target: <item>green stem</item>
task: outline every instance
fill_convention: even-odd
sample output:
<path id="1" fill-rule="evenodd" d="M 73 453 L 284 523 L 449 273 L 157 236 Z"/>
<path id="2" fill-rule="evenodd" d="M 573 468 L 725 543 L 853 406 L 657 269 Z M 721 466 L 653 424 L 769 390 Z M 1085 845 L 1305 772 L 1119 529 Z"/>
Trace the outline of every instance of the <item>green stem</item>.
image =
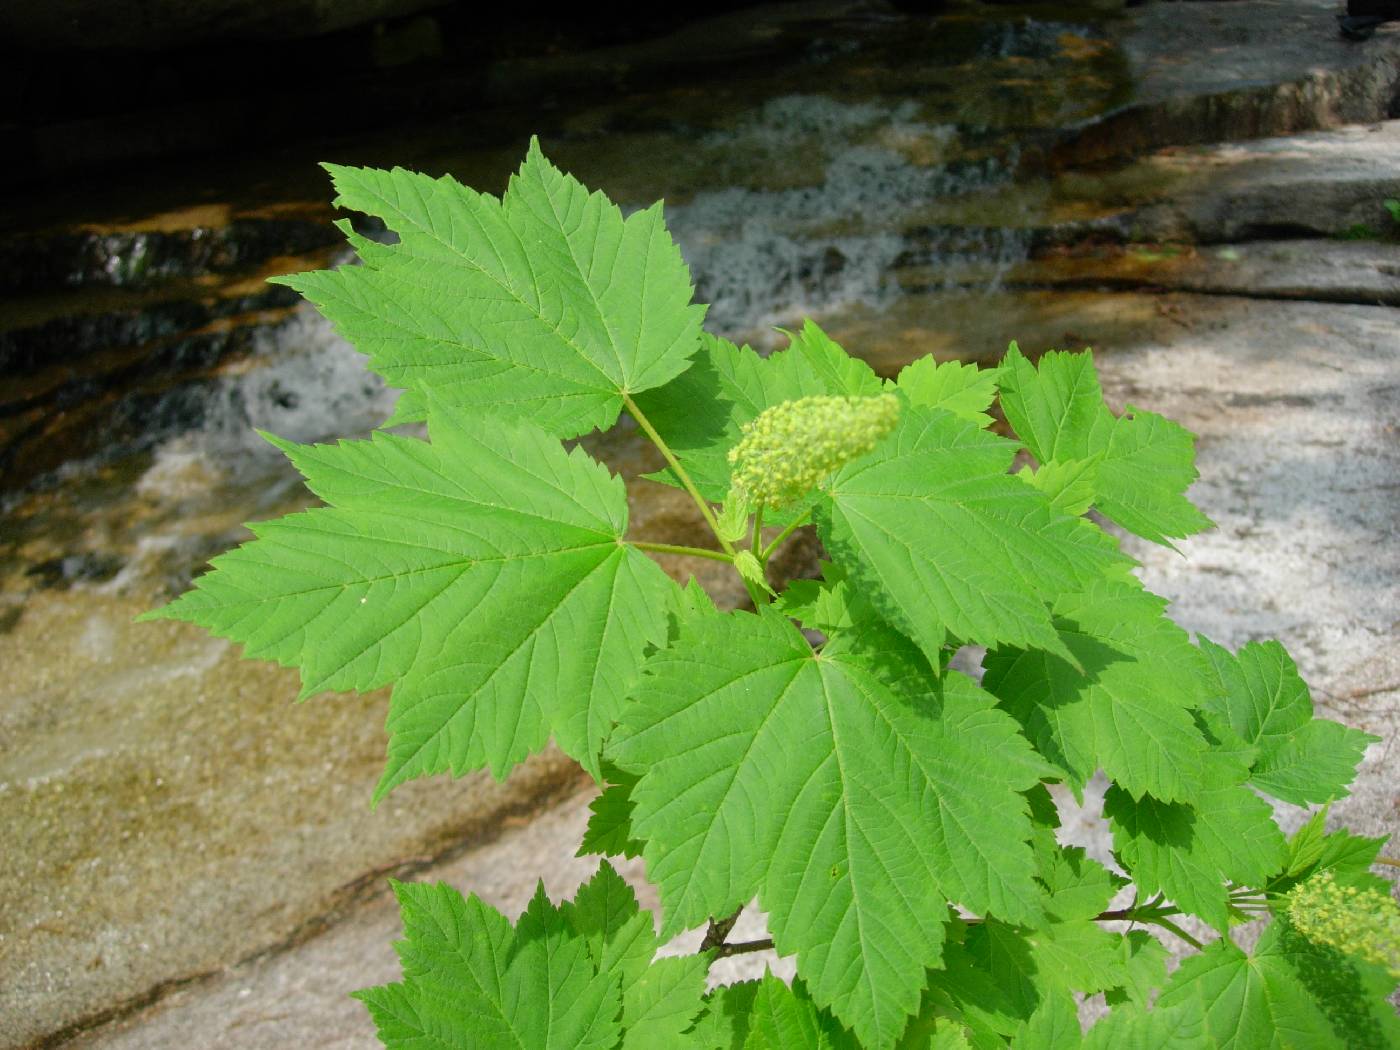
<path id="1" fill-rule="evenodd" d="M 762 531 L 765 508 L 761 503 L 755 512 L 752 539 L 752 551 L 762 564 Z"/>
<path id="2" fill-rule="evenodd" d="M 627 540 L 629 544 L 641 550 L 684 556 L 700 557 L 732 564 L 734 560 L 731 556 L 720 551 L 687 546 L 636 540 Z"/>
<path id="3" fill-rule="evenodd" d="M 629 395 L 622 393 L 625 407 L 660 452 L 677 479 L 690 496 L 731 562 L 736 553 L 732 544 L 722 535 L 713 510 L 699 492 L 689 475 L 659 433 Z M 741 580 L 756 609 L 766 602 L 768 598 L 761 589 L 747 580 Z"/>
<path id="4" fill-rule="evenodd" d="M 661 453 L 677 479 L 695 503 L 725 552 L 732 558 L 735 552 L 731 544 L 721 535 L 717 520 L 708 503 L 701 495 L 690 477 L 659 433 L 627 393 L 622 394 L 625 407 Z"/>
<path id="5" fill-rule="evenodd" d="M 1170 931 L 1197 949 L 1201 951 L 1204 947 L 1203 943 L 1188 933 L 1179 926 L 1164 916 L 1160 916 L 1144 919 Z"/>
<path id="6" fill-rule="evenodd" d="M 811 510 L 809 510 L 799 516 L 782 531 L 759 555 L 760 563 L 765 564 L 780 545 L 798 528 L 805 524 Z"/>

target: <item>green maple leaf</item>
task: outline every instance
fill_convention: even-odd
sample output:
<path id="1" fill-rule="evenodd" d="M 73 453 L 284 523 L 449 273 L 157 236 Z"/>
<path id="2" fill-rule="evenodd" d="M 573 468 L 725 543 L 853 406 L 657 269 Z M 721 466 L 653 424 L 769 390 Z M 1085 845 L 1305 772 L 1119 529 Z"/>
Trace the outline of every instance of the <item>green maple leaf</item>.
<path id="1" fill-rule="evenodd" d="M 1074 1000 L 1063 996 L 1050 996 L 1041 1002 L 1031 1016 L 1020 1024 L 1010 1040 L 1011 1050 L 1072 1050 L 1082 1044 L 1082 1035 Z"/>
<path id="2" fill-rule="evenodd" d="M 742 1050 L 747 1035 L 753 1003 L 760 985 L 759 981 L 745 981 L 717 988 L 705 998 L 706 1008 L 687 1035 L 683 1044 L 686 1050 Z"/>
<path id="3" fill-rule="evenodd" d="M 784 402 L 818 395 L 869 396 L 881 394 L 886 386 L 864 362 L 852 357 L 809 320 L 798 334 L 789 332 L 790 346 L 766 357 L 705 333 L 701 351 L 690 370 L 669 385 L 638 397 L 636 402 L 675 453 L 703 496 L 716 502 L 723 500 L 729 489 L 731 470 L 727 452 L 741 441 L 741 427 L 766 410 Z M 649 477 L 671 484 L 678 484 L 668 469 Z"/>
<path id="4" fill-rule="evenodd" d="M 1096 459 L 1053 461 L 1042 465 L 1032 473 L 1027 467 L 1018 472 L 1018 476 L 1046 494 L 1054 508 L 1063 513 L 1078 517 L 1086 513 L 1095 501 L 1098 466 Z"/>
<path id="5" fill-rule="evenodd" d="M 1314 718 L 1310 693 L 1283 646 L 1277 642 L 1248 643 L 1233 655 L 1202 637 L 1200 646 L 1211 662 L 1220 687 L 1208 708 L 1228 720 L 1232 730 L 1257 751 L 1250 774 L 1251 784 L 1275 798 L 1301 806 L 1345 797 L 1367 745 L 1381 739 L 1326 719 Z"/>
<path id="6" fill-rule="evenodd" d="M 990 919 L 964 928 L 960 937 L 945 949 L 944 967 L 929 974 L 930 998 L 943 1004 L 942 1012 L 956 1016 L 981 1035 L 973 1044 L 1002 1045 L 996 1041 L 1010 1037 L 1014 1045 L 1035 1045 L 1045 1031 L 1059 1028 L 1065 1008 L 1073 1016 L 1074 993 L 1123 992 L 1119 997 L 1142 998 L 1165 977 L 1165 952 L 1157 941 L 1142 935 L 1135 939 L 1103 929 L 1096 920 L 1118 888 L 1126 883 L 1078 849 L 1058 846 L 1042 839 L 1037 842 L 1038 881 L 1042 892 L 1043 919 L 1029 928 Z"/>
<path id="7" fill-rule="evenodd" d="M 1183 1006 L 1199 1015 L 1204 1032 L 1194 1046 L 1235 1050 L 1318 1050 L 1400 1045 L 1400 1021 L 1384 1000 L 1395 981 L 1384 977 L 1377 967 L 1350 963 L 1335 952 L 1318 951 L 1278 920 L 1266 930 L 1253 954 L 1246 954 L 1227 940 L 1218 941 L 1183 962 L 1158 1000 L 1157 1009 Z"/>
<path id="8" fill-rule="evenodd" d="M 701 1011 L 710 959 L 709 954 L 655 958 L 661 943 L 656 935 L 651 913 L 639 910 L 634 892 L 609 864 L 603 861 L 593 879 L 579 890 L 573 902 L 561 906 L 560 911 L 571 930 L 586 941 L 590 955 L 599 972 L 618 979 L 621 994 L 622 1050 L 647 1050 L 677 1044 Z"/>
<path id="9" fill-rule="evenodd" d="M 578 449 L 568 453 L 553 438 L 526 423 L 466 418 L 458 409 L 436 404 L 430 414 L 431 443 L 387 434 L 331 446 L 281 445 L 328 507 L 253 526 L 257 539 L 217 559 L 191 592 L 147 616 L 191 621 L 244 644 L 246 654 L 301 668 L 304 695 L 323 690 L 369 690 L 398 679 L 388 717 L 389 761 L 376 798 L 410 777 L 490 766 L 499 777 L 553 735 L 562 748 L 595 772 L 599 748 L 639 670 L 646 645 L 665 639 L 667 594 L 676 588 L 647 556 L 621 543 L 627 519 L 623 482 Z"/>
<path id="10" fill-rule="evenodd" d="M 1387 839 L 1353 835 L 1343 829 L 1328 833 L 1325 828 L 1329 807 L 1323 807 L 1299 829 L 1289 841 L 1285 860 L 1280 873 L 1268 883 L 1267 890 L 1278 899 L 1299 883 L 1319 874 L 1329 873 L 1337 884 L 1386 893 L 1390 892 L 1390 883 L 1370 871 Z"/>
<path id="11" fill-rule="evenodd" d="M 446 885 L 394 884 L 405 926 L 405 939 L 396 946 L 404 969 L 404 981 L 354 993 L 368 1008 L 388 1050 L 462 1050 L 516 1047 L 526 1050 L 612 1050 L 622 1033 L 618 1019 L 621 1005 L 616 974 L 598 971 L 591 963 L 586 942 L 572 931 L 543 895 L 542 887 L 514 929 L 500 913 L 474 896 L 466 899 Z"/>
<path id="12" fill-rule="evenodd" d="M 856 1041 L 811 1000 L 800 980 L 790 985 L 769 973 L 761 980 L 751 1006 L 747 1033 L 743 1046 L 744 1050 L 788 1050 L 799 1047 L 815 1050 L 860 1050 Z"/>
<path id="13" fill-rule="evenodd" d="M 1128 406 L 1123 417 L 1115 417 L 1104 404 L 1090 351 L 1075 354 L 1053 351 L 1041 356 L 1038 368 L 1030 363 L 1012 342 L 998 374 L 1002 408 L 1017 434 L 1044 467 L 1050 465 L 1093 464 L 1094 505 L 1105 515 L 1133 533 L 1164 545 L 1213 525 L 1183 494 L 1197 476 L 1194 464 L 1194 437 L 1190 432 L 1164 417 Z"/>
<path id="14" fill-rule="evenodd" d="M 607 786 L 590 804 L 590 817 L 577 856 L 593 854 L 631 858 L 641 855 L 643 845 L 632 837 L 631 824 L 632 809 L 631 792 L 639 778 L 604 761 L 601 765 L 601 772 Z"/>
<path id="15" fill-rule="evenodd" d="M 1221 780 L 1200 791 L 1193 805 L 1162 802 L 1146 794 L 1137 800 L 1117 785 L 1110 788 L 1104 799 L 1104 814 L 1112 823 L 1115 850 L 1143 894 L 1163 893 L 1183 911 L 1199 916 L 1218 930 L 1227 930 L 1229 921 L 1227 882 L 1259 887 L 1280 870 L 1287 853 L 1283 837 L 1274 822 L 1270 805 L 1241 784 Z"/>
<path id="16" fill-rule="evenodd" d="M 953 361 L 938 363 L 929 355 L 911 363 L 901 370 L 894 385 L 906 395 L 910 404 L 924 407 L 941 408 L 960 418 L 974 422 L 985 428 L 991 424 L 992 418 L 986 411 L 997 395 L 998 368 L 982 369 L 975 365 Z"/>
<path id="17" fill-rule="evenodd" d="M 448 176 L 437 179 L 399 169 L 387 171 L 329 165 L 342 206 L 380 217 L 400 240 L 387 246 L 357 236 L 342 224 L 364 265 L 279 278 L 311 300 L 391 384 L 408 389 L 394 421 L 423 418 L 427 393 L 455 405 L 521 416 L 562 437 L 612 424 L 623 405 L 623 396 L 660 386 L 684 370 L 698 346 L 703 307 L 691 305 L 691 278 L 663 223 L 660 204 L 624 219 L 617 207 L 549 164 L 533 140 L 526 160 L 501 200 L 467 189 Z"/>
<path id="18" fill-rule="evenodd" d="M 948 635 L 973 643 L 1033 647 L 1075 659 L 1052 624 L 1047 604 L 1128 566 L 1109 538 L 1088 523 L 1055 512 L 1043 494 L 1006 473 L 1015 453 L 1015 445 L 943 410 L 906 406 L 896 429 L 874 452 L 842 468 L 829 483 L 829 499 L 817 504 L 816 520 L 823 543 L 879 612 L 913 639 L 935 660 Z"/>
<path id="19" fill-rule="evenodd" d="M 1137 1004 L 1115 1008 L 1083 1035 L 1082 1050 L 1197 1050 L 1206 1045 L 1205 1023 L 1200 1010 L 1191 1004 L 1178 1004 L 1164 1008 L 1159 1003 L 1156 1008 L 1149 1010 Z M 1032 1044 L 1025 1047 L 1016 1046 L 1015 1050 L 1065 1050 L 1075 1044 L 1067 1042 L 1039 1047 Z"/>
<path id="20" fill-rule="evenodd" d="M 1132 796 L 1150 794 L 1162 800 L 1191 800 L 1201 788 L 1206 741 L 1191 714 L 1209 700 L 1209 672 L 1186 634 L 1163 615 L 1165 601 L 1123 583 L 1104 582 L 1055 603 L 1055 629 L 1080 666 L 1076 668 L 1052 652 L 1005 648 L 987 654 L 984 686 L 1000 698 L 1006 710 L 1021 722 L 1040 753 L 1063 768 L 1073 786 L 1081 787 L 1099 767 Z"/>
<path id="21" fill-rule="evenodd" d="M 1033 786 L 1048 770 L 986 694 L 956 672 L 937 680 L 919 653 L 890 631 L 838 636 L 817 656 L 792 623 L 767 610 L 762 614 L 716 614 L 685 626 L 675 645 L 654 655 L 609 747 L 613 761 L 642 775 L 632 793 L 634 834 L 643 840 L 649 878 L 660 888 L 667 935 L 733 911 L 757 893 L 781 954 L 797 953 L 798 969 L 813 997 L 868 1043 L 889 1045 L 917 1004 L 925 969 L 939 959 L 945 897 L 974 909 L 1032 922 L 1039 916 L 1027 800 L 1017 791 Z"/>

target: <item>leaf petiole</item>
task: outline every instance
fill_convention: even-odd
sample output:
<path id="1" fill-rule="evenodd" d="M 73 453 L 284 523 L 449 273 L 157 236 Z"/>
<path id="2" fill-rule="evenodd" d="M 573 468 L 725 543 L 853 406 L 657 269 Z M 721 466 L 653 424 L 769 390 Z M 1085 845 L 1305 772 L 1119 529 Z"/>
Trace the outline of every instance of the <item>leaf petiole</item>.
<path id="1" fill-rule="evenodd" d="M 734 560 L 732 556 L 716 550 L 687 546 L 636 540 L 627 540 L 628 544 L 641 550 L 674 555 L 706 558 L 732 564 Z"/>
<path id="2" fill-rule="evenodd" d="M 696 505 L 727 556 L 726 560 L 732 563 L 736 553 L 733 546 L 724 536 L 712 509 L 700 493 L 689 475 L 660 434 L 630 396 L 625 391 L 622 395 L 625 407 L 660 452 L 677 479 Z M 748 579 L 743 579 L 744 586 L 756 609 L 767 602 L 767 596 Z"/>
<path id="3" fill-rule="evenodd" d="M 810 509 L 795 519 L 769 544 L 764 548 L 759 556 L 760 562 L 765 565 L 771 556 L 796 529 L 807 523 L 810 513 Z M 756 542 L 758 537 L 757 529 L 755 535 Z"/>

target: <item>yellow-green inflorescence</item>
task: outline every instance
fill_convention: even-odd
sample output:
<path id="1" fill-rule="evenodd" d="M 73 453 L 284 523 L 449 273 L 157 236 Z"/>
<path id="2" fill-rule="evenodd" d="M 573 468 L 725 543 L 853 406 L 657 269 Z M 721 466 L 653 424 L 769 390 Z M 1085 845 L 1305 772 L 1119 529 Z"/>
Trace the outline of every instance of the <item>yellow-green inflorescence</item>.
<path id="1" fill-rule="evenodd" d="M 1329 871 L 1311 877 L 1288 893 L 1288 917 L 1294 928 L 1310 941 L 1332 947 L 1345 954 L 1385 967 L 1392 976 L 1400 976 L 1400 906 L 1389 896 L 1376 890 L 1337 885 Z"/>
<path id="2" fill-rule="evenodd" d="M 768 409 L 742 427 L 742 440 L 727 453 L 733 467 L 733 493 L 755 506 L 779 507 L 797 500 L 846 463 L 872 450 L 897 424 L 901 403 L 894 394 L 861 397 L 813 396 L 785 402 Z"/>

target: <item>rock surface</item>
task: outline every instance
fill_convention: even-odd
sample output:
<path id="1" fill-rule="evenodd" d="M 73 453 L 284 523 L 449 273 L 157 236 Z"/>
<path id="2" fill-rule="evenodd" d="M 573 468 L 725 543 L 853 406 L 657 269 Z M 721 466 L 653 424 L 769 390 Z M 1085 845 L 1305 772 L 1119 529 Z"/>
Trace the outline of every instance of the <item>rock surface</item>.
<path id="1" fill-rule="evenodd" d="M 1070 141 L 1088 158 L 1097 134 L 1157 152 L 1132 164 L 1009 181 L 1005 144 L 929 130 L 936 119 L 958 122 L 956 79 L 972 67 L 914 69 L 912 84 L 870 56 L 818 56 L 845 96 L 814 107 L 795 73 L 761 90 L 726 85 L 700 101 L 686 84 L 561 117 L 557 160 L 624 200 L 650 200 L 666 184 L 676 219 L 719 245 L 763 234 L 749 255 L 754 274 L 782 271 L 780 316 L 813 307 L 834 336 L 888 374 L 918 354 L 993 361 L 1012 336 L 1027 350 L 1095 345 L 1109 398 L 1174 415 L 1200 434 L 1198 502 L 1222 527 L 1171 552 L 1138 549 L 1149 584 L 1174 599 L 1177 619 L 1225 644 L 1278 635 L 1293 650 L 1324 711 L 1384 736 L 1336 817 L 1369 834 L 1396 830 L 1395 787 L 1383 764 L 1396 739 L 1400 571 L 1397 561 L 1397 260 L 1392 242 L 1321 239 L 1358 223 L 1388 235 L 1379 199 L 1400 194 L 1400 135 L 1394 122 L 1200 148 L 1201 126 L 1256 136 L 1386 116 L 1400 36 L 1389 29 L 1361 48 L 1334 42 L 1330 2 L 1242 0 L 1227 4 L 1153 4 L 1130 12 L 1117 36 L 1085 31 L 1020 41 L 1047 48 L 1043 74 L 1091 50 L 1084 95 L 1045 95 L 1012 76 L 1023 55 L 1003 56 L 987 82 L 1003 92 L 1005 133 L 1019 115 L 1037 133 L 1114 108 L 1119 74 L 1140 84 L 1103 131 L 1081 126 Z M 573 765 L 549 755 L 503 786 L 480 781 L 419 783 L 372 814 L 365 805 L 382 756 L 382 699 L 326 698 L 293 708 L 293 675 L 236 660 L 234 649 L 172 624 L 131 626 L 130 616 L 184 586 L 198 564 L 242 535 L 223 497 L 236 493 L 243 516 L 265 517 L 301 504 L 284 474 L 259 470 L 211 482 L 211 458 L 166 441 L 155 456 L 58 474 L 53 488 L 10 508 L 0 536 L 0 664 L 11 669 L 0 714 L 0 841 L 21 843 L 1 857 L 0 1047 L 50 1046 L 106 1020 L 81 1046 L 374 1046 L 364 1014 L 343 993 L 392 976 L 395 914 L 382 889 L 387 873 L 426 873 L 517 911 L 541 875 L 552 893 L 568 892 L 590 866 L 571 860 L 584 802 Z M 121 242 L 112 265 L 73 240 L 83 288 L 7 314 L 13 360 L 45 365 L 86 324 L 96 342 L 72 374 L 26 372 L 80 402 L 88 362 L 141 365 L 149 324 L 175 336 L 250 313 L 244 285 L 285 251 L 316 248 L 315 224 L 229 239 L 187 207 L 193 196 L 148 209 L 151 218 L 82 215 L 83 237 L 159 236 L 148 287 L 106 288 L 87 312 L 70 310 L 95 282 L 133 277 L 136 240 Z M 524 128 L 511 125 L 509 145 L 377 141 L 359 157 L 457 171 L 470 185 L 494 187 L 517 158 Z M 195 360 L 170 383 L 229 382 L 233 400 L 275 380 L 256 351 L 234 347 L 213 363 Z M 632 501 L 633 526 L 652 540 L 693 541 L 697 523 L 677 494 L 659 491 Z M 655 468 L 633 433 L 611 433 L 592 444 L 617 469 Z M 313 368 L 286 390 L 260 391 L 293 407 L 261 425 L 284 434 L 298 395 L 321 381 Z M 203 282 L 196 317 L 167 304 L 191 300 L 173 281 Z M 569 801 L 512 831 L 499 826 L 565 794 Z M 32 422 L 59 425 L 66 404 L 43 399 Z M 717 565 L 668 564 L 721 584 Z M 978 195 L 974 190 L 988 170 L 1006 185 Z M 1102 853 L 1091 812 L 1077 828 Z M 720 300 L 730 289 L 714 276 L 702 293 Z M 707 272 L 725 275 L 729 257 L 711 254 Z M 810 569 L 810 544 L 784 570 Z M 43 207 L 45 238 L 65 236 Z M 1128 39 L 1127 65 L 1105 53 Z M 88 415 L 79 428 L 98 432 L 110 423 Z M 928 101 L 900 109 L 902 91 Z"/>
<path id="2" fill-rule="evenodd" d="M 1333 806 L 1333 820 L 1362 834 L 1400 833 L 1392 762 L 1400 731 L 1400 494 L 1400 377 L 1394 356 L 1400 321 L 1394 309 L 1175 296 L 1171 316 L 1115 342 L 1096 357 L 1106 394 L 1117 408 L 1130 401 L 1176 418 L 1197 432 L 1201 479 L 1191 494 L 1219 528 L 1181 544 L 1181 555 L 1133 540 L 1148 586 L 1172 600 L 1171 615 L 1185 627 L 1232 647 L 1260 638 L 1283 639 L 1311 686 L 1318 711 L 1384 738 L 1369 750 L 1351 797 Z M 389 943 L 399 932 L 394 904 L 383 891 L 313 941 L 238 966 L 203 985 L 180 990 L 147 1012 L 70 1044 L 88 1050 L 171 1050 L 197 1044 L 213 1048 L 370 1047 L 377 1045 L 365 1012 L 345 997 L 348 990 L 398 977 Z M 475 892 L 513 916 L 522 910 L 538 877 L 555 898 L 569 894 L 592 870 L 594 862 L 571 857 L 586 821 L 589 792 L 458 860 L 424 869 L 417 878 L 446 880 L 465 892 Z M 1108 838 L 1090 795 L 1090 807 L 1066 828 L 1065 837 L 1108 861 Z M 653 903 L 635 861 L 625 871 Z M 757 956 L 744 960 L 748 977 L 772 959 Z M 1304 811 L 1285 807 L 1284 822 L 1296 827 Z M 741 938 L 760 935 L 752 925 Z"/>

